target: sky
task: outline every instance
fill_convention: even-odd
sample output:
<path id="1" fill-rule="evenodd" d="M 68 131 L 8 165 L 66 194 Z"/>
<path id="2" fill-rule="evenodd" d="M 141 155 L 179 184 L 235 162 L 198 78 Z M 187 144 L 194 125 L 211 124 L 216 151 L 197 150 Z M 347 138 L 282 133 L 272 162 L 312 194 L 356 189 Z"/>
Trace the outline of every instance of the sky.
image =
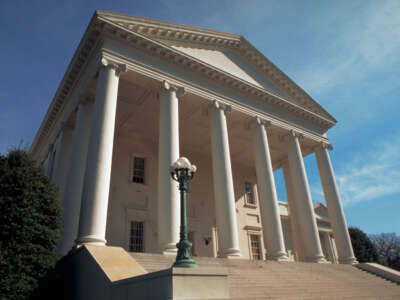
<path id="1" fill-rule="evenodd" d="M 20 145 L 30 146 L 60 82 L 95 9 L 110 11 L 243 35 L 249 41 L 337 119 L 339 123 L 327 132 L 333 147 L 331 156 L 349 227 L 356 226 L 369 234 L 388 232 L 400 233 L 400 131 L 399 121 L 400 101 L 400 1 L 370 1 L 366 0 L 338 1 L 274 1 L 238 0 L 190 1 L 186 0 L 154 1 L 81 1 L 36 1 L 0 0 L 0 24 L 2 68 L 0 75 L 0 153 L 6 153 L 10 148 Z M 310 154 L 305 161 L 313 202 L 324 202 L 315 156 Z M 279 199 L 286 200 L 282 175 L 280 171 L 275 172 Z"/>

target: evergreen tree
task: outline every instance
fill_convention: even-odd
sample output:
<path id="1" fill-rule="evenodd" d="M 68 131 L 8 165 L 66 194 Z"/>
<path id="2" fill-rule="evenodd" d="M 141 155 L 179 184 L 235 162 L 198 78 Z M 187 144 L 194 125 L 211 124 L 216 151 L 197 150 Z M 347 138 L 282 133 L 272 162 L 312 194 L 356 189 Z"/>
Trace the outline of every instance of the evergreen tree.
<path id="1" fill-rule="evenodd" d="M 355 256 L 360 263 L 367 262 L 378 262 L 378 253 L 376 248 L 374 244 L 367 235 L 363 231 L 358 228 L 354 227 L 349 227 L 349 232 L 354 252 Z"/>
<path id="2" fill-rule="evenodd" d="M 39 282 L 54 266 L 57 259 L 54 251 L 60 235 L 61 211 L 57 198 L 57 189 L 44 174 L 42 168 L 37 166 L 25 150 L 11 150 L 7 156 L 0 155 L 0 287 L 0 299 L 27 299 L 38 286 Z"/>

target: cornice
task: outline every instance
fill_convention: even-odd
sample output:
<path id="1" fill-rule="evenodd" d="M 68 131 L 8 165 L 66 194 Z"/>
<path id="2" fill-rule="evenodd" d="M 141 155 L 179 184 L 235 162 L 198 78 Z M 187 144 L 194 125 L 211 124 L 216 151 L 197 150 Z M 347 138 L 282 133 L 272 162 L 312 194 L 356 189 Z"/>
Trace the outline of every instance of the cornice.
<path id="1" fill-rule="evenodd" d="M 173 63 L 200 73 L 224 85 L 228 86 L 253 98 L 261 98 L 268 103 L 272 104 L 285 109 L 287 111 L 302 118 L 306 118 L 313 123 L 327 130 L 335 124 L 335 121 L 329 119 L 281 97 L 217 68 L 191 56 L 183 52 L 173 48 L 159 41 L 151 39 L 149 37 L 130 30 L 120 25 L 116 24 L 105 18 L 99 17 L 100 22 L 103 22 L 102 26 L 106 34 L 111 35 L 130 44 L 142 49 L 148 54 L 171 60 Z"/>
<path id="2" fill-rule="evenodd" d="M 304 106 L 309 110 L 323 116 L 331 121 L 335 124 L 337 123 L 337 120 L 331 115 L 316 101 L 311 97 L 300 87 L 266 57 L 260 52 L 249 42 L 243 37 L 241 37 L 241 43 L 238 49 L 247 57 L 250 62 L 252 62 L 254 67 L 263 73 L 268 74 L 270 79 L 271 79 L 279 86 L 283 88 L 285 92 L 289 94 L 292 99 Z"/>
<path id="3" fill-rule="evenodd" d="M 39 143 L 47 136 L 59 117 L 73 88 L 97 45 L 101 42 L 103 35 L 112 35 L 151 54 L 170 61 L 183 67 L 201 74 L 252 98 L 260 99 L 270 104 L 278 106 L 295 115 L 308 120 L 324 130 L 327 130 L 337 122 L 331 117 L 327 117 L 289 101 L 219 69 L 156 40 L 150 38 L 143 33 L 162 37 L 185 40 L 212 45 L 228 46 L 232 48 L 240 49 L 249 57 L 254 57 L 254 51 L 246 53 L 246 49 L 254 48 L 248 43 L 251 47 L 245 45 L 244 39 L 240 36 L 186 26 L 140 18 L 135 18 L 137 24 L 130 29 L 109 20 L 110 16 L 122 18 L 129 18 L 127 16 L 96 11 L 89 24 L 60 84 L 29 151 L 34 154 Z M 264 62 L 268 61 L 264 56 Z M 265 69 L 261 64 L 257 64 Z M 133 17 L 129 17 L 131 21 Z"/>
<path id="4" fill-rule="evenodd" d="M 170 84 L 184 88 L 186 93 L 195 95 L 211 102 L 217 101 L 222 104 L 232 107 L 232 110 L 238 111 L 250 116 L 258 117 L 270 121 L 272 125 L 288 131 L 293 130 L 304 135 L 304 137 L 318 142 L 328 142 L 328 140 L 325 136 L 317 134 L 307 129 L 284 120 L 266 112 L 253 107 L 249 107 L 242 103 L 231 98 L 227 98 L 223 95 L 209 90 L 201 86 L 188 82 L 181 78 L 177 78 L 168 73 L 165 73 L 161 71 L 140 63 L 131 61 L 127 58 L 122 56 L 118 53 L 107 50 L 103 50 L 102 55 L 108 59 L 116 61 L 114 63 L 126 64 L 128 69 L 129 70 L 160 82 L 160 84 L 164 81 L 168 81 Z"/>
<path id="5" fill-rule="evenodd" d="M 127 15 L 114 13 L 98 10 L 97 10 L 95 14 L 100 17 L 106 18 L 121 26 L 125 27 L 130 30 L 143 34 L 166 39 L 177 39 L 215 44 L 239 44 L 241 35 L 232 34 L 211 30 L 178 24 L 174 23 Z"/>
<path id="6" fill-rule="evenodd" d="M 313 99 L 300 87 L 242 36 L 188 26 L 125 15 L 112 13 L 101 11 L 97 11 L 98 16 L 108 20 L 131 31 L 156 39 L 167 40 L 171 41 L 216 47 L 221 47 L 234 49 L 240 53 L 252 64 L 255 69 L 268 76 L 268 78 L 280 87 L 296 102 L 300 105 L 313 112 L 323 116 L 334 124 L 338 121 L 328 113 L 320 104 Z"/>
<path id="7" fill-rule="evenodd" d="M 95 25 L 95 20 L 92 18 L 80 42 L 69 65 L 50 105 L 48 110 L 31 146 L 30 151 L 34 155 L 37 147 L 37 146 L 48 134 L 65 105 L 67 100 L 70 95 L 77 80 L 88 61 L 93 50 L 98 42 L 100 31 Z"/>

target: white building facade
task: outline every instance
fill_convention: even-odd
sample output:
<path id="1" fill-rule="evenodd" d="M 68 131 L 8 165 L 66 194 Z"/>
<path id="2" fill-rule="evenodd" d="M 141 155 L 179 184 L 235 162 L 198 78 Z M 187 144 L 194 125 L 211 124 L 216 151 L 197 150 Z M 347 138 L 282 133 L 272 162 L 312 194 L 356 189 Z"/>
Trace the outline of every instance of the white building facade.
<path id="1" fill-rule="evenodd" d="M 312 262 L 356 263 L 329 154 L 331 148 L 326 131 L 337 123 L 334 118 L 241 36 L 123 15 L 97 11 L 91 21 L 51 104 L 31 148 L 31 153 L 37 161 L 42 163 L 48 175 L 59 187 L 63 213 L 63 233 L 58 252 L 66 255 L 73 247 L 87 244 L 121 246 L 127 251 L 174 254 L 179 236 L 179 196 L 176 182 L 169 175 L 169 166 L 180 156 L 186 156 L 199 168 L 188 190 L 188 215 L 189 239 L 193 242 L 193 255 L 215 257 L 305 261 Z M 303 156 L 315 154 L 327 206 L 320 204 L 313 206 Z M 273 171 L 283 169 L 288 203 L 278 201 Z"/>

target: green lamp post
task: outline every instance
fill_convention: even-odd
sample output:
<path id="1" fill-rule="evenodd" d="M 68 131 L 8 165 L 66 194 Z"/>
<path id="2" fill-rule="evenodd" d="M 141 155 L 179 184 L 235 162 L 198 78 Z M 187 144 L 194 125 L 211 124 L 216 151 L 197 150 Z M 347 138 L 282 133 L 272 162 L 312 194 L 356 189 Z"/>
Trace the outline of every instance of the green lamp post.
<path id="1" fill-rule="evenodd" d="M 180 240 L 177 244 L 178 251 L 175 263 L 174 262 L 173 267 L 188 268 L 198 268 L 194 260 L 193 260 L 191 248 L 192 248 L 192 243 L 188 239 L 187 227 L 186 206 L 186 196 L 188 183 L 193 177 L 196 171 L 196 166 L 191 164 L 187 158 L 181 156 L 170 168 L 170 173 L 172 178 L 179 183 L 180 196 L 181 206 L 181 213 Z"/>

